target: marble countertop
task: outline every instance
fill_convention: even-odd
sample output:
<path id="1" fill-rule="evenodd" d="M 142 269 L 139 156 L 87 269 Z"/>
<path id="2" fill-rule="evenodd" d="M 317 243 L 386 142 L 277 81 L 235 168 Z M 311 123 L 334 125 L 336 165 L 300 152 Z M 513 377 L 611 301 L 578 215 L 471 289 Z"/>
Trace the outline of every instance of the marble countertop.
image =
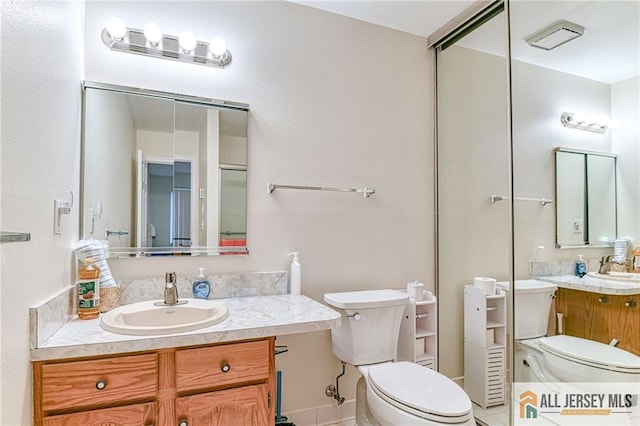
<path id="1" fill-rule="evenodd" d="M 640 283 L 634 282 L 628 282 L 604 279 L 587 275 L 582 278 L 572 275 L 562 275 L 560 276 L 552 276 L 536 277 L 535 279 L 552 283 L 557 285 L 558 287 L 602 294 L 615 295 L 640 295 Z"/>
<path id="2" fill-rule="evenodd" d="M 75 317 L 65 324 L 38 347 L 31 349 L 31 361 L 37 361 L 131 352 L 233 341 L 256 338 L 310 332 L 329 329 L 340 325 L 340 314 L 326 306 L 303 295 L 288 295 L 277 295 L 215 299 L 224 302 L 229 310 L 229 317 L 220 323 L 200 330 L 168 335 L 150 336 L 138 336 L 117 334 L 104 330 L 100 325 L 100 319 L 80 320 Z"/>

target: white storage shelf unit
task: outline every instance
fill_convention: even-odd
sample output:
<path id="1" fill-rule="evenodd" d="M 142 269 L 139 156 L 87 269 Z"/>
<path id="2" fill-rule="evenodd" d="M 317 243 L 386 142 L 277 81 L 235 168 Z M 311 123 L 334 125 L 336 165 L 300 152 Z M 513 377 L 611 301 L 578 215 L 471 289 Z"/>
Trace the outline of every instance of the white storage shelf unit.
<path id="1" fill-rule="evenodd" d="M 411 297 L 409 301 L 402 320 L 398 348 L 398 355 L 397 357 L 399 361 L 410 361 L 432 369 L 437 370 L 437 299 L 430 291 L 423 291 L 423 301 L 416 301 Z"/>
<path id="2" fill-rule="evenodd" d="M 464 388 L 472 400 L 483 408 L 505 404 L 506 338 L 506 303 L 505 292 L 498 288 L 495 295 L 486 295 L 483 290 L 470 285 L 465 287 L 464 292 Z"/>

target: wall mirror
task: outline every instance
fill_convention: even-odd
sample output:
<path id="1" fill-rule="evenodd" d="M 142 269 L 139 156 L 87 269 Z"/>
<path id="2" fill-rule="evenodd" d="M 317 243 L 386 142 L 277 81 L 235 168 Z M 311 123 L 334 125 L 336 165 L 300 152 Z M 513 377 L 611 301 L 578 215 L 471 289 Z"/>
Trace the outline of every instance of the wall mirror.
<path id="1" fill-rule="evenodd" d="M 187 255 L 246 254 L 246 217 L 247 127 L 248 105 L 96 83 L 85 82 L 83 89 L 83 140 L 81 182 L 82 205 L 80 234 L 85 238 L 106 239 L 109 243 L 111 257 L 166 255 Z"/>
<path id="2" fill-rule="evenodd" d="M 611 246 L 617 236 L 616 155 L 609 153 L 587 152 L 562 148 L 555 148 L 556 200 L 556 244 L 557 248 L 589 245 L 602 246 Z"/>

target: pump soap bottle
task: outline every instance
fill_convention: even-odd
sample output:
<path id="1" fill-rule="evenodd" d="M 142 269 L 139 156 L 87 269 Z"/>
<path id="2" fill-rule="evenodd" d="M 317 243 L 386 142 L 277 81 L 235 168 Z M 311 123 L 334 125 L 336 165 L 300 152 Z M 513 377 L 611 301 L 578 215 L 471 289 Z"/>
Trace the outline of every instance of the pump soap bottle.
<path id="1" fill-rule="evenodd" d="M 290 281 L 290 294 L 295 295 L 300 295 L 301 291 L 301 268 L 298 257 L 299 252 L 293 252 L 288 254 L 288 256 L 293 255 L 293 259 L 291 264 Z"/>
<path id="2" fill-rule="evenodd" d="M 585 276 L 587 273 L 587 269 L 585 261 L 583 260 L 583 256 L 581 253 L 578 257 L 578 260 L 576 260 L 575 267 L 575 275 L 581 278 Z"/>
<path id="3" fill-rule="evenodd" d="M 204 274 L 204 268 L 199 268 L 199 274 L 194 281 L 192 290 L 195 298 L 200 299 L 208 299 L 210 292 L 210 284 L 208 280 Z"/>

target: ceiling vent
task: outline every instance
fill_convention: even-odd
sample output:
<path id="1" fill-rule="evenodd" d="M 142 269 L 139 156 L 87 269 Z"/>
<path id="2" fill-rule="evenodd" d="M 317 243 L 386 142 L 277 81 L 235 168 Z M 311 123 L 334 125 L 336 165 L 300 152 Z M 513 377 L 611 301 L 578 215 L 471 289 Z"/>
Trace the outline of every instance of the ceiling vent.
<path id="1" fill-rule="evenodd" d="M 546 50 L 551 50 L 557 47 L 583 35 L 585 30 L 582 26 L 566 21 L 560 21 L 534 34 L 526 40 L 530 46 Z"/>

